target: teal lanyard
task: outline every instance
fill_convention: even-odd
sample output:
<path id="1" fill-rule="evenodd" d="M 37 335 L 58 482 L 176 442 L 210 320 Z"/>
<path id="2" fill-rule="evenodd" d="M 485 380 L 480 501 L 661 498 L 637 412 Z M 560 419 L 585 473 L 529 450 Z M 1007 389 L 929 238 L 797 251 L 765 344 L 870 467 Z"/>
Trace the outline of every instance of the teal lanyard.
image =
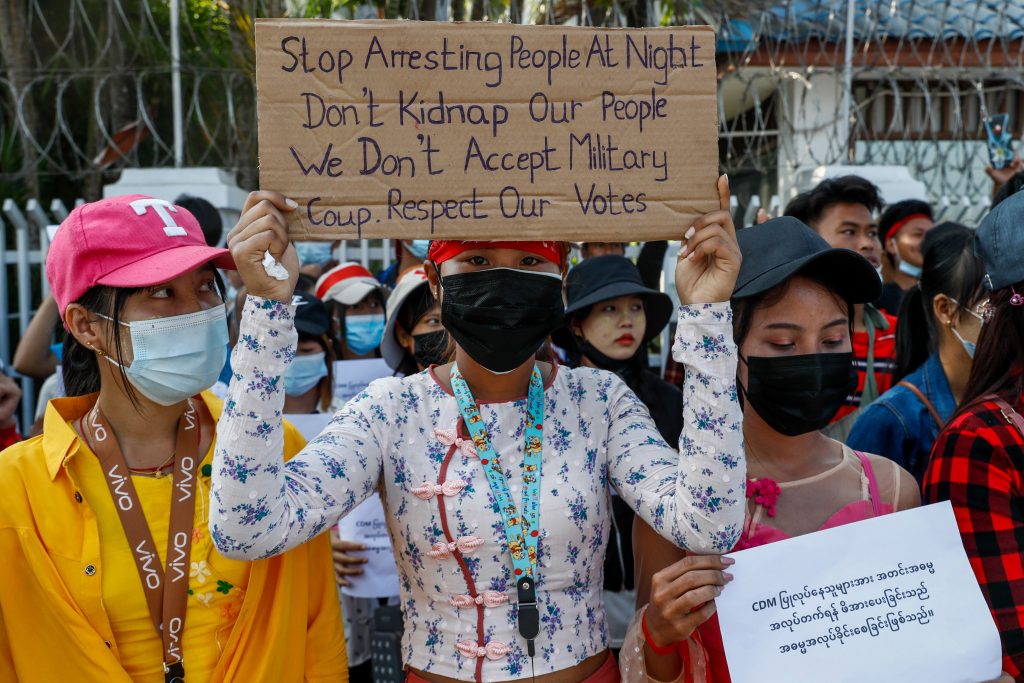
<path id="1" fill-rule="evenodd" d="M 500 459 L 491 442 L 477 403 L 456 364 L 451 369 L 451 386 L 467 429 L 475 445 L 492 493 L 499 507 L 515 575 L 518 594 L 518 614 L 519 632 L 527 640 L 529 655 L 534 657 L 534 640 L 539 632 L 539 613 L 537 608 L 535 580 L 538 555 L 542 445 L 544 414 L 544 391 L 540 370 L 535 366 L 532 372 L 528 392 L 522 479 L 523 485 L 521 513 L 512 496 Z"/>

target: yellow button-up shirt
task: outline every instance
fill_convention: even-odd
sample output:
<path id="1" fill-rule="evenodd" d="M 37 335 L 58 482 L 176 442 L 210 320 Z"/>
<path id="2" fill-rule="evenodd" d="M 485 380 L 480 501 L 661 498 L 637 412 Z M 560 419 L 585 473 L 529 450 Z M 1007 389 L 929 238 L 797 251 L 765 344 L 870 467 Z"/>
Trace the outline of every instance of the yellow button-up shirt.
<path id="1" fill-rule="evenodd" d="M 70 425 L 93 406 L 96 396 L 52 400 L 45 413 L 43 434 L 0 453 L 0 682 L 99 681 L 113 683 L 133 680 L 125 671 L 104 601 L 100 535 L 96 511 L 89 503 L 72 463 L 76 457 L 93 457 Z M 348 681 L 342 621 L 327 538 L 325 534 L 310 543 L 270 559 L 251 563 L 248 579 L 234 622 L 226 634 L 209 681 Z M 285 452 L 291 456 L 303 446 L 302 437 L 291 427 L 286 431 Z M 215 421 L 220 417 L 221 403 L 210 394 L 202 396 Z M 208 480 L 212 446 L 200 467 L 201 478 Z M 209 500 L 197 500 L 197 515 L 208 510 Z M 208 534 L 205 514 L 195 533 Z M 208 537 L 199 540 L 202 545 L 211 544 Z"/>

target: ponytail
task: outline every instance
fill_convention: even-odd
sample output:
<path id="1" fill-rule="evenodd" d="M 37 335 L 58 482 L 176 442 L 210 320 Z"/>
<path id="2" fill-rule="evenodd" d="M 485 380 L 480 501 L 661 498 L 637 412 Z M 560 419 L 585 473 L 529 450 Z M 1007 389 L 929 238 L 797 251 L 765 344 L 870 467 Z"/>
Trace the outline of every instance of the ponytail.
<path id="1" fill-rule="evenodd" d="M 947 222 L 936 226 L 928 232 L 922 244 L 923 266 L 919 283 L 905 294 L 900 310 L 897 331 L 897 365 L 895 379 L 900 380 L 923 364 L 930 354 L 936 352 L 939 336 L 933 304 L 935 297 L 941 294 L 955 300 L 968 309 L 977 305 L 984 296 L 982 284 L 985 269 L 973 250 L 974 232 L 965 226 Z"/>
<path id="2" fill-rule="evenodd" d="M 64 342 L 62 364 L 62 376 L 66 396 L 71 397 L 81 396 L 97 392 L 100 388 L 100 379 L 96 352 L 82 345 L 74 336 L 69 334 Z"/>
<path id="3" fill-rule="evenodd" d="M 894 382 L 899 382 L 926 361 L 930 353 L 931 328 L 929 318 L 929 313 L 926 308 L 930 301 L 926 303 L 920 285 L 915 285 L 904 295 L 899 312 L 899 321 L 896 332 L 896 365 Z"/>

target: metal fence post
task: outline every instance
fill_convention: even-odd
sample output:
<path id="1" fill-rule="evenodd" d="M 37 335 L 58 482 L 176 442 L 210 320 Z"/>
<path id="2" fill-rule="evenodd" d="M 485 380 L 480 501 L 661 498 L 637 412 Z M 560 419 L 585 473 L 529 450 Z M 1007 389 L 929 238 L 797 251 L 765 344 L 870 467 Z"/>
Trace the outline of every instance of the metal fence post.
<path id="1" fill-rule="evenodd" d="M 6 223 L 0 215 L 0 359 L 7 370 L 11 360 L 11 354 L 9 333 L 10 315 L 8 300 L 7 265 L 6 230 Z"/>
<path id="2" fill-rule="evenodd" d="M 6 199 L 3 205 L 3 211 L 15 229 L 17 290 L 19 339 L 24 333 L 30 321 L 33 310 L 32 301 L 30 262 L 30 224 L 12 199 Z M 31 378 L 22 376 L 22 399 L 21 403 L 22 431 L 27 431 L 34 421 L 35 407 L 35 383 Z"/>

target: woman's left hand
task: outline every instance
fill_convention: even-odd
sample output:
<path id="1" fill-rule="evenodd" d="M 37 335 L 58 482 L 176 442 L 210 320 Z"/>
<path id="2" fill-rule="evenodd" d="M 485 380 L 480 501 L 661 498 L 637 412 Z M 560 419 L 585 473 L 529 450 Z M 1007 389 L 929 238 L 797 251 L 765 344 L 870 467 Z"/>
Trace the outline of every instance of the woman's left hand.
<path id="1" fill-rule="evenodd" d="M 1009 674 L 1003 671 L 1001 676 L 993 681 L 987 682 L 988 683 L 1015 683 L 1014 678 Z"/>
<path id="2" fill-rule="evenodd" d="M 739 271 L 742 258 L 736 238 L 736 232 L 730 208 L 730 194 L 727 176 L 723 175 L 718 180 L 720 209 L 701 216 L 687 231 L 684 236 L 685 242 L 680 251 L 675 273 L 675 282 L 680 304 L 692 304 L 722 302 L 730 299 Z"/>

